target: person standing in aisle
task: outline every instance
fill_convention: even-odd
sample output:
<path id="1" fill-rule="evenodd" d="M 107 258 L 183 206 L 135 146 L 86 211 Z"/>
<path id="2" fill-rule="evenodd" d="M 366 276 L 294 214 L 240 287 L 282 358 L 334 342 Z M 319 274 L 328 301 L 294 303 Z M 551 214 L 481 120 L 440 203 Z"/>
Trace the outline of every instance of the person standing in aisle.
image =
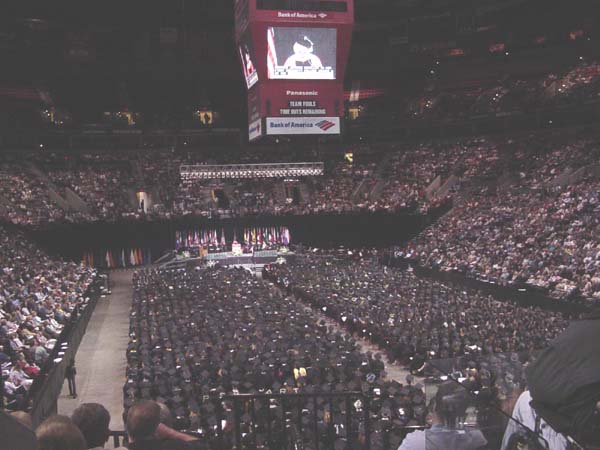
<path id="1" fill-rule="evenodd" d="M 68 382 L 69 394 L 73 399 L 77 398 L 76 385 L 75 376 L 76 378 L 76 370 L 74 358 L 72 358 L 66 370 L 66 377 Z"/>

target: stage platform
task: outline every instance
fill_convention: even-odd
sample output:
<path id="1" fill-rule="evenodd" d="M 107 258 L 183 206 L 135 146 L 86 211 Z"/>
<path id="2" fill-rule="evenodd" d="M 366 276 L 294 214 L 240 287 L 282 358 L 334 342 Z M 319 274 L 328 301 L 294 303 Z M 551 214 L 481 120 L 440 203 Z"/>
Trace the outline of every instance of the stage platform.
<path id="1" fill-rule="evenodd" d="M 286 249 L 284 250 L 263 250 L 252 253 L 236 254 L 232 252 L 227 252 L 209 253 L 202 256 L 188 256 L 171 252 L 170 258 L 163 257 L 160 266 L 162 268 L 169 269 L 202 264 L 208 265 L 217 264 L 224 266 L 237 267 L 242 267 L 254 273 L 261 273 L 264 266 L 268 264 L 274 263 L 280 258 L 286 258 L 292 256 L 294 253 Z"/>

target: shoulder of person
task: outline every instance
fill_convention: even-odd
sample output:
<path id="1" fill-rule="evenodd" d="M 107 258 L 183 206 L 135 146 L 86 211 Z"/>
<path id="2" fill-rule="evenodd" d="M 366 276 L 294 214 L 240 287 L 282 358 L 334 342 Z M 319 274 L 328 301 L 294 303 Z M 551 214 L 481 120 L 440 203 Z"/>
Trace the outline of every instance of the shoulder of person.
<path id="1" fill-rule="evenodd" d="M 426 432 L 422 430 L 417 430 L 410 433 L 406 436 L 398 450 L 425 450 L 426 438 Z"/>

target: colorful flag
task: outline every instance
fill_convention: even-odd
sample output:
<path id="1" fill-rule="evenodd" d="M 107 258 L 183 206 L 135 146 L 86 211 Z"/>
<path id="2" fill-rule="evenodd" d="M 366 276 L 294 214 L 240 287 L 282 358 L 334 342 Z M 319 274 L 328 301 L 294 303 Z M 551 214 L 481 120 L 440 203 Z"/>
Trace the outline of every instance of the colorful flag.
<path id="1" fill-rule="evenodd" d="M 284 228 L 282 232 L 282 244 L 286 246 L 289 245 L 290 239 L 289 230 L 286 228 Z"/>

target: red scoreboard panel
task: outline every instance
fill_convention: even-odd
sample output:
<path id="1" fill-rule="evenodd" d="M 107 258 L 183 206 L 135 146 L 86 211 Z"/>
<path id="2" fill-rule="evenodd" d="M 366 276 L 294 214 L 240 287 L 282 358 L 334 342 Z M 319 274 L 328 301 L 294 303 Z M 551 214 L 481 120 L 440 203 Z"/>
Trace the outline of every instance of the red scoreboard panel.
<path id="1" fill-rule="evenodd" d="M 236 0 L 235 6 L 236 22 L 236 41 L 248 94 L 248 107 L 249 139 L 254 140 L 264 135 L 323 134 L 339 134 L 341 130 L 341 118 L 344 114 L 344 76 L 350 49 L 354 17 L 353 0 Z"/>

